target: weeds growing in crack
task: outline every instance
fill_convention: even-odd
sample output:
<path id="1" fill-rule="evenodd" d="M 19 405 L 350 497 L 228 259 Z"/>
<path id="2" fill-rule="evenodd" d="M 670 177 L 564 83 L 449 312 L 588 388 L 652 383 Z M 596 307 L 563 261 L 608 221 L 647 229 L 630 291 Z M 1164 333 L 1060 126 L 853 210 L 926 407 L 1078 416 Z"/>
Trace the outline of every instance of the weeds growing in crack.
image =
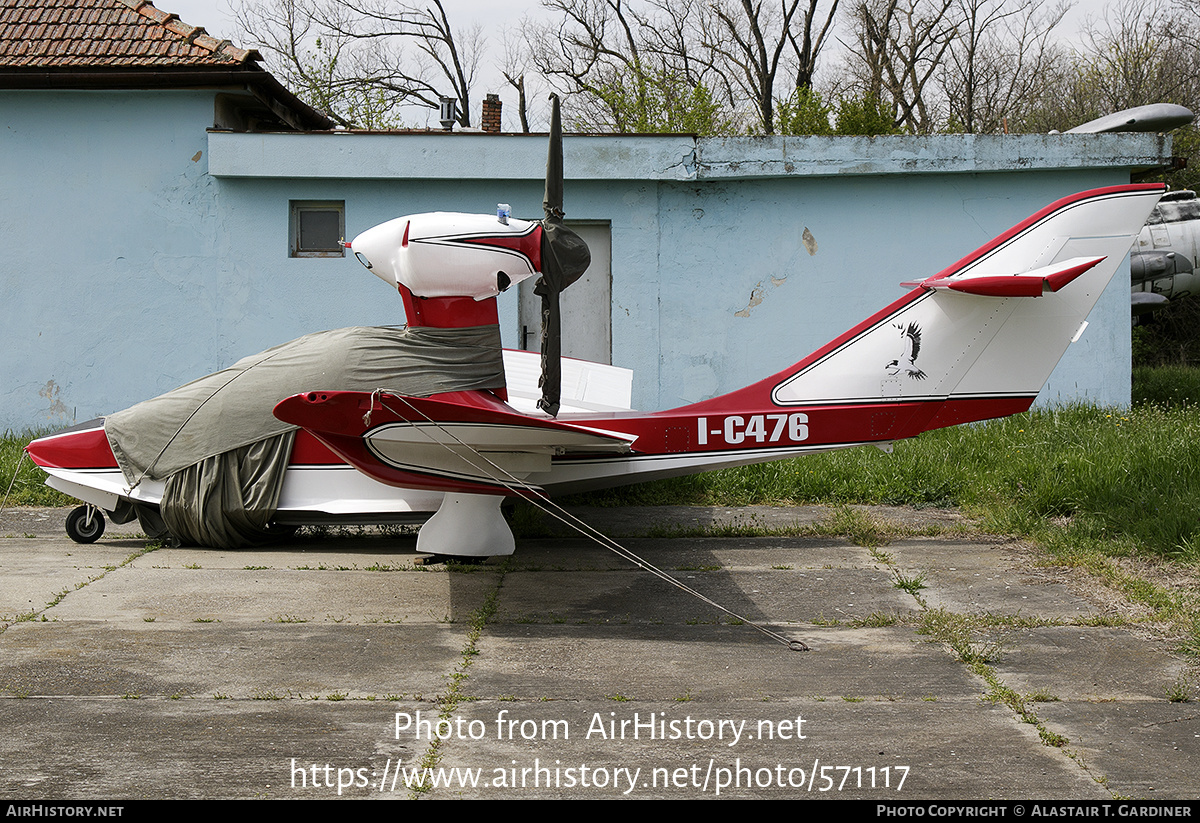
<path id="1" fill-rule="evenodd" d="M 436 699 L 439 710 L 439 719 L 450 722 L 460 703 L 470 700 L 465 691 L 465 683 L 469 678 L 470 668 L 479 654 L 478 644 L 485 626 L 496 614 L 501 586 L 509 567 L 507 561 L 500 569 L 499 579 L 495 587 L 487 596 L 481 606 L 470 614 L 467 622 L 470 627 L 458 666 L 448 677 L 449 685 L 445 692 Z M 424 770 L 436 769 L 441 760 L 441 738 L 435 736 L 419 761 L 418 768 Z M 425 772 L 420 783 L 410 787 L 410 799 L 417 799 L 429 793 L 434 788 Z"/>

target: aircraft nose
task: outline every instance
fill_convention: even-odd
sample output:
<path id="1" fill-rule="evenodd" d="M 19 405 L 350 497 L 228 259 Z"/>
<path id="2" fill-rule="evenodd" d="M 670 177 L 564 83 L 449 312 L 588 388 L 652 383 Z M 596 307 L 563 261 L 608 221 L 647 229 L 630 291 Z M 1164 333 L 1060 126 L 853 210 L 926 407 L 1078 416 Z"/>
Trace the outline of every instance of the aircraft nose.
<path id="1" fill-rule="evenodd" d="M 352 250 L 356 258 L 367 269 L 394 288 L 397 284 L 397 270 L 396 259 L 406 234 L 407 220 L 389 222 L 372 228 L 355 237 L 345 246 Z"/>

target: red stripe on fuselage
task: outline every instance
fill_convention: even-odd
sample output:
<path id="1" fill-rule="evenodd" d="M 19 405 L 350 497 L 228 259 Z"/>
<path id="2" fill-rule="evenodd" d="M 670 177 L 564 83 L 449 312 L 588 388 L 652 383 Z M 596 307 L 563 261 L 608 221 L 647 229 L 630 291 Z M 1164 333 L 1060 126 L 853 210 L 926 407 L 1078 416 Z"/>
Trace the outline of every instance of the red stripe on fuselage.
<path id="1" fill-rule="evenodd" d="M 784 407 L 732 408 L 693 413 L 695 406 L 647 415 L 616 413 L 605 417 L 562 415 L 561 422 L 595 427 L 637 436 L 633 449 L 636 455 L 742 451 L 795 447 L 801 449 L 833 447 L 844 444 L 901 440 L 938 428 L 1016 414 L 1028 410 L 1036 396 L 1006 396 L 954 397 L 947 399 L 923 399 Z"/>
<path id="2" fill-rule="evenodd" d="M 848 445 L 906 439 L 932 429 L 1015 414 L 1029 409 L 1034 397 L 978 397 L 814 406 L 802 410 L 744 409 L 726 413 L 696 415 L 668 412 L 646 415 L 623 413 L 600 416 L 564 416 L 563 423 L 592 426 L 637 436 L 632 455 L 574 454 L 554 458 L 555 463 L 586 463 L 593 460 L 609 465 L 673 456 L 773 452 L 792 449 L 798 453 L 825 450 Z M 495 485 L 413 467 L 402 468 L 382 462 L 358 435 L 321 432 L 320 439 L 346 461 L 374 479 L 392 486 L 440 491 L 494 494 L 512 494 L 499 479 Z M 362 409 L 348 410 L 356 412 L 346 428 L 360 425 Z"/>

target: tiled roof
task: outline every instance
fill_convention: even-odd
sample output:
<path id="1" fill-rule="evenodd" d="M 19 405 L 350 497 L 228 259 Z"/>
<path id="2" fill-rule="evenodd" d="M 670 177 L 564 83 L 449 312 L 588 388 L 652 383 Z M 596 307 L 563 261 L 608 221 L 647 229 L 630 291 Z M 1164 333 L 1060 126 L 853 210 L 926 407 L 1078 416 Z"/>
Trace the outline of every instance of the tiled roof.
<path id="1" fill-rule="evenodd" d="M 240 66 L 257 69 L 258 53 L 238 48 L 208 35 L 203 28 L 186 24 L 175 15 L 164 12 L 145 0 L 0 0 L 0 67 L 28 69 L 86 69 L 113 68 L 135 69 L 204 68 L 236 68 Z"/>

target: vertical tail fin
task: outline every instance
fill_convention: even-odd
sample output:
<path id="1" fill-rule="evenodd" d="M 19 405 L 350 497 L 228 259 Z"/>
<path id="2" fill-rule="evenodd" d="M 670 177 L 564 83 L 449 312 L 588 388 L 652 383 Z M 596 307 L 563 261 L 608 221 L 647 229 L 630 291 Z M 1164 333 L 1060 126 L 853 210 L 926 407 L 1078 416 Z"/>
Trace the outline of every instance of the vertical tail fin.
<path id="1" fill-rule="evenodd" d="M 913 290 L 790 368 L 741 390 L 691 406 L 687 410 L 924 402 L 938 403 L 924 429 L 1015 413 L 1029 407 L 1119 267 L 1150 212 L 1165 189 L 1163 185 L 1127 185 L 1085 191 L 1057 201 L 930 278 L 910 284 Z"/>

